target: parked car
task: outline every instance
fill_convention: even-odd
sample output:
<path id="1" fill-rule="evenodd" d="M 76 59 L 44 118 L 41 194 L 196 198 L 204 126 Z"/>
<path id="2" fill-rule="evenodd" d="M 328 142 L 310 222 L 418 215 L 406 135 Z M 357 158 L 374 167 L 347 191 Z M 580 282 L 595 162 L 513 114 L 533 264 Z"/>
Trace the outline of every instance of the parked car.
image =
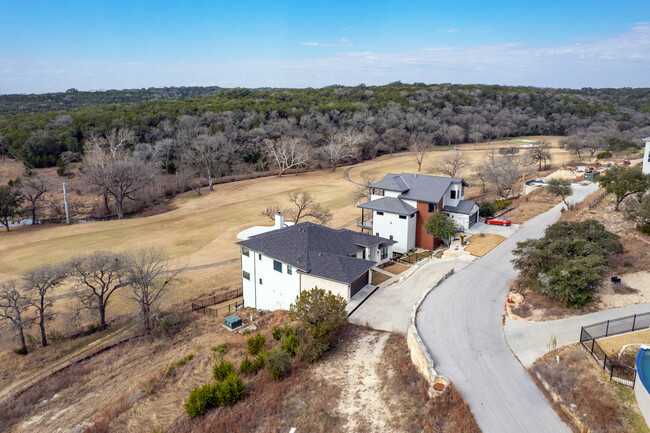
<path id="1" fill-rule="evenodd" d="M 623 163 L 627 165 L 630 165 L 631 163 L 631 161 L 629 160 L 624 160 Z"/>
<path id="2" fill-rule="evenodd" d="M 511 221 L 503 217 L 497 217 L 493 218 L 486 218 L 484 222 L 486 223 L 484 224 L 496 225 L 509 226 L 511 225 Z"/>

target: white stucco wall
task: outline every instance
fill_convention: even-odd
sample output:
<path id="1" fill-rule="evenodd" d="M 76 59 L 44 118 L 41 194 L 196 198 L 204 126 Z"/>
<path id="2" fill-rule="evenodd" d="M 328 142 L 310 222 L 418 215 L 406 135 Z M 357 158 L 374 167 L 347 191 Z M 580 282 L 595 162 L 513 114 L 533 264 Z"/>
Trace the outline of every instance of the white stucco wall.
<path id="1" fill-rule="evenodd" d="M 346 301 L 350 301 L 350 286 L 342 283 L 307 274 L 300 274 L 302 290 L 310 290 L 316 287 L 322 289 L 331 291 L 333 294 L 342 296 Z"/>
<path id="2" fill-rule="evenodd" d="M 464 199 L 464 194 L 463 189 L 461 183 L 452 183 L 448 188 L 443 197 L 443 206 L 457 206 L 460 201 Z M 452 200 L 450 196 L 452 190 L 456 191 L 456 198 Z"/>
<path id="3" fill-rule="evenodd" d="M 413 248 L 415 241 L 415 223 L 416 217 L 406 216 L 406 219 L 399 218 L 399 215 L 385 212 L 381 215 L 378 215 L 377 211 L 373 211 L 373 234 L 377 236 L 383 237 L 388 239 L 392 236 L 397 243 L 393 245 L 393 252 L 403 253 Z"/>
<path id="4" fill-rule="evenodd" d="M 445 212 L 449 217 L 457 226 L 465 229 L 469 229 L 469 216 L 475 212 L 478 212 L 479 208 L 476 204 L 472 208 L 471 213 L 466 215 L 464 214 L 460 214 Z"/>
<path id="5" fill-rule="evenodd" d="M 644 174 L 650 174 L 650 142 L 646 142 L 645 147 L 643 162 L 643 168 L 642 170 Z"/>
<path id="6" fill-rule="evenodd" d="M 242 277 L 244 301 L 246 307 L 252 307 L 266 310 L 289 309 L 290 305 L 295 302 L 300 290 L 300 277 L 296 268 L 292 268 L 292 275 L 287 274 L 287 264 L 282 263 L 282 272 L 276 271 L 273 266 L 274 259 L 262 254 L 260 261 L 258 253 L 251 250 L 249 258 L 242 255 L 242 271 L 250 272 L 251 276 L 250 282 Z"/>

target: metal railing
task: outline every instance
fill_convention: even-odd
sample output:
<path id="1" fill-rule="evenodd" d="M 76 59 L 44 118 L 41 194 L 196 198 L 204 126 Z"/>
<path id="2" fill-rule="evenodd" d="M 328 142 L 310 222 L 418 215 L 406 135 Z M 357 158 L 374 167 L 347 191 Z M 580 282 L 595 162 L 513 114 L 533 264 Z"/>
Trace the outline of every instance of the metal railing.
<path id="1" fill-rule="evenodd" d="M 633 387 L 635 382 L 637 373 L 635 368 L 619 364 L 608 355 L 596 341 L 600 338 L 605 338 L 621 334 L 650 328 L 650 313 L 644 313 L 601 322 L 581 328 L 580 342 L 589 352 L 596 361 L 602 366 L 604 370 L 610 374 L 610 379 L 628 386 Z"/>
<path id="2" fill-rule="evenodd" d="M 192 311 L 196 311 L 210 306 L 215 305 L 243 296 L 243 289 L 234 289 L 229 291 L 205 298 L 192 302 L 191 307 Z"/>
<path id="3" fill-rule="evenodd" d="M 358 217 L 357 220 L 357 227 L 365 228 L 368 229 L 372 229 L 373 225 L 373 219 L 371 218 Z"/>
<path id="4" fill-rule="evenodd" d="M 225 317 L 237 311 L 243 307 L 243 302 L 237 302 L 236 302 L 216 308 L 208 306 L 194 310 L 196 313 L 204 315 L 211 317 Z"/>

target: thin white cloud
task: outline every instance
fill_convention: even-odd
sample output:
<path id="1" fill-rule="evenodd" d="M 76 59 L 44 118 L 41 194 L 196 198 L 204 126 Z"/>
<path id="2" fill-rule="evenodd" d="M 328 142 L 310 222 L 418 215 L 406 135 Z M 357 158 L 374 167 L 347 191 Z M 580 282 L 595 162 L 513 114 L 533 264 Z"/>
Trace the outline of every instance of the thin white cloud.
<path id="1" fill-rule="evenodd" d="M 306 46 L 310 46 L 314 47 L 321 46 L 331 46 L 331 44 L 327 43 L 317 42 L 309 41 L 307 42 L 302 42 L 299 44 Z"/>
<path id="2" fill-rule="evenodd" d="M 515 43 L 462 47 L 430 47 L 426 49 L 390 53 L 371 51 L 342 51 L 311 59 L 229 62 L 210 61 L 202 62 L 129 63 L 56 60 L 22 60 L 0 59 L 0 93 L 61 91 L 71 87 L 82 89 L 121 88 L 135 88 L 157 86 L 208 85 L 258 87 L 270 86 L 287 87 L 317 87 L 332 84 L 381 84 L 398 80 L 405 82 L 438 82 L 525 85 L 548 87 L 650 87 L 650 23 L 637 23 L 626 32 L 607 38 L 583 39 L 562 45 L 543 46 Z"/>

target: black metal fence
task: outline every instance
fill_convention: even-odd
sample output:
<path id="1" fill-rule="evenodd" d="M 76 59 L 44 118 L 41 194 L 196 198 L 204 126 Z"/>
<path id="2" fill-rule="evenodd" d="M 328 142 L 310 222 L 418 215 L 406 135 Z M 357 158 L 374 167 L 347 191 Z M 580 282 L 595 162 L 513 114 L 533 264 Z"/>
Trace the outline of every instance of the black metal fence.
<path id="1" fill-rule="evenodd" d="M 196 302 L 192 302 L 191 309 L 194 311 L 205 308 L 209 306 L 215 305 L 243 296 L 243 289 L 235 289 L 233 290 L 227 291 L 216 295 L 198 300 Z"/>
<path id="2" fill-rule="evenodd" d="M 610 379 L 628 386 L 633 387 L 636 379 L 636 369 L 615 363 L 606 353 L 598 343 L 597 339 L 650 328 L 650 313 L 644 313 L 601 322 L 581 328 L 580 342 L 590 353 L 599 364 L 602 365 L 603 369 L 610 374 Z"/>
<path id="3" fill-rule="evenodd" d="M 243 307 L 243 302 L 236 302 L 238 301 L 219 307 L 212 307 L 208 306 L 194 310 L 197 313 L 211 317 L 225 317 L 235 312 Z"/>

